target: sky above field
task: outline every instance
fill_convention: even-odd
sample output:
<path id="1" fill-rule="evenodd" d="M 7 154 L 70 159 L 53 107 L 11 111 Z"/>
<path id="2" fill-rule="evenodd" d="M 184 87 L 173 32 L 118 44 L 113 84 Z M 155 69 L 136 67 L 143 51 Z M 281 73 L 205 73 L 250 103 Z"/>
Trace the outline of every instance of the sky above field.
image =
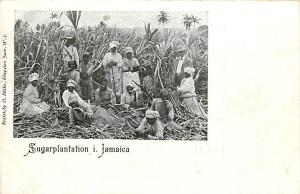
<path id="1" fill-rule="evenodd" d="M 83 11 L 79 23 L 79 27 L 94 26 L 100 23 L 100 21 L 103 21 L 110 26 L 114 26 L 122 28 L 144 28 L 144 24 L 146 24 L 150 22 L 152 27 L 157 28 L 163 27 L 157 21 L 157 16 L 159 13 L 159 11 L 139 12 L 108 12 L 100 11 L 102 12 L 92 11 L 87 12 Z M 51 13 L 57 13 L 59 17 L 61 11 L 16 11 L 16 19 L 20 19 L 29 23 L 30 27 L 34 27 L 38 24 L 46 24 L 50 22 Z M 207 25 L 207 12 L 199 11 L 188 12 L 180 11 L 181 12 L 175 11 L 177 12 L 167 12 L 170 17 L 170 22 L 164 27 L 175 28 L 184 28 L 183 23 L 183 15 L 187 14 L 196 16 L 201 19 L 199 25 Z M 72 25 L 68 18 L 63 14 L 60 19 L 61 25 Z"/>

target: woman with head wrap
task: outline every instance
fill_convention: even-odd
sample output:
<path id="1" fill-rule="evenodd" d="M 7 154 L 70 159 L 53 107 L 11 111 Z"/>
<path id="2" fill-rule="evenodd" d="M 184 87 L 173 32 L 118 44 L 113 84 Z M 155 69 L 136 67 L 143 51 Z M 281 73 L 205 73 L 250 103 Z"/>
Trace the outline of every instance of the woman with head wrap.
<path id="1" fill-rule="evenodd" d="M 195 115 L 196 116 L 200 116 L 206 118 L 207 116 L 206 114 L 198 102 L 196 96 L 194 82 L 193 78 L 193 74 L 195 71 L 195 69 L 191 67 L 185 67 L 184 70 L 185 77 L 181 82 L 180 86 L 177 90 L 180 96 L 179 96 L 186 110 L 187 111 Z"/>
<path id="2" fill-rule="evenodd" d="M 134 82 L 139 85 L 140 85 L 139 70 L 139 63 L 137 59 L 133 57 L 134 52 L 132 48 L 127 46 L 125 50 L 126 58 L 123 58 L 123 92 L 127 93 L 126 92 L 126 85 L 129 83 L 133 84 L 137 87 L 135 87 L 136 90 L 140 90 L 140 88 L 134 84 Z"/>
<path id="3" fill-rule="evenodd" d="M 42 102 L 39 98 L 39 94 L 37 88 L 37 87 L 39 76 L 37 73 L 32 73 L 28 78 L 29 84 L 25 90 L 23 94 L 23 98 L 22 102 L 20 106 L 20 113 L 26 113 L 24 114 L 30 115 L 41 114 L 41 113 L 49 111 L 50 108 L 51 107 L 44 102 Z"/>
<path id="4" fill-rule="evenodd" d="M 163 137 L 163 132 L 164 128 L 163 128 L 162 124 L 159 119 L 160 116 L 158 112 L 159 111 L 147 110 L 145 114 L 145 117 L 141 122 L 138 128 L 135 130 L 136 134 L 146 136 L 150 139 L 162 139 Z"/>
<path id="5" fill-rule="evenodd" d="M 120 96 L 122 92 L 121 85 L 121 76 L 122 60 L 122 56 L 117 52 L 118 42 L 114 41 L 109 44 L 109 46 L 110 52 L 106 53 L 103 59 L 103 65 L 105 73 L 105 77 L 108 81 L 108 87 L 111 88 L 116 96 Z"/>

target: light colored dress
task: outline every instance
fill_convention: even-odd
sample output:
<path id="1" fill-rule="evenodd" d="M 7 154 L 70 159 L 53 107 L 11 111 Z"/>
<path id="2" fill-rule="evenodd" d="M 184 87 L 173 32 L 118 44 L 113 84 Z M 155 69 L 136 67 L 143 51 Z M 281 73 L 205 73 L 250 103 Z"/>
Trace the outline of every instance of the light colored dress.
<path id="1" fill-rule="evenodd" d="M 192 77 L 188 77 L 190 78 L 184 78 L 181 82 L 179 89 L 178 87 L 178 91 L 180 94 L 180 98 L 182 103 L 187 111 L 197 116 L 200 116 L 206 118 L 207 116 L 206 114 L 200 105 L 196 98 L 195 88 L 194 83 L 194 81 Z"/>
<path id="2" fill-rule="evenodd" d="M 41 102 L 41 99 L 37 98 L 39 97 L 38 89 L 31 84 L 29 84 L 25 90 L 23 94 L 23 98 L 22 102 L 20 106 L 20 113 L 24 113 L 27 115 L 33 115 L 40 114 L 44 112 L 46 112 L 50 110 L 50 106 L 44 102 Z"/>
<path id="3" fill-rule="evenodd" d="M 121 94 L 121 83 L 120 85 L 121 80 L 121 76 L 122 60 L 122 56 L 118 53 L 114 53 L 108 52 L 110 53 L 106 53 L 103 59 L 103 64 L 105 72 L 105 77 L 108 81 L 108 86 L 112 89 L 115 94 L 116 95 L 120 96 Z M 107 65 L 111 62 L 114 62 L 118 64 L 115 66 L 110 67 Z"/>
<path id="4" fill-rule="evenodd" d="M 124 72 L 123 75 L 123 91 L 126 91 L 126 85 L 129 83 L 133 85 L 134 87 L 135 88 L 140 91 L 140 87 L 136 85 L 134 82 L 136 82 L 136 83 L 140 85 L 139 71 L 135 72 L 134 72 L 128 71 L 130 72 Z M 139 63 L 137 59 L 135 58 L 130 59 L 124 58 L 123 61 L 123 71 L 126 71 L 131 69 L 132 68 L 139 67 Z M 131 81 L 135 81 L 133 82 Z"/>

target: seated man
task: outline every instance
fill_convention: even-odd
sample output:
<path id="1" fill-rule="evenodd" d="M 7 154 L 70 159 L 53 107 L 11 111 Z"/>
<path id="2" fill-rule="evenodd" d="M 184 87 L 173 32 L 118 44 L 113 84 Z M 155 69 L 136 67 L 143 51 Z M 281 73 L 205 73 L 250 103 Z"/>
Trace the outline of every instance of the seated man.
<path id="1" fill-rule="evenodd" d="M 91 120 L 93 113 L 89 105 L 81 99 L 77 92 L 75 91 L 76 83 L 74 80 L 68 80 L 67 85 L 67 90 L 65 90 L 62 96 L 64 104 L 69 110 L 69 121 L 71 125 L 72 125 L 76 124 L 73 122 L 75 121 L 74 116 L 75 114 L 75 118 L 80 121 L 87 119 Z"/>
<path id="2" fill-rule="evenodd" d="M 105 79 L 101 81 L 101 85 L 100 86 L 95 92 L 95 97 L 96 105 L 98 106 L 102 106 L 104 108 L 108 108 L 109 105 L 113 105 L 116 104 L 116 98 L 113 92 L 113 90 L 107 87 L 108 83 L 109 82 Z"/>
<path id="3" fill-rule="evenodd" d="M 162 89 L 160 93 L 160 98 L 157 98 L 153 100 L 151 107 L 152 110 L 157 111 L 159 112 L 160 118 L 162 122 L 165 127 L 167 126 L 180 130 L 182 129 L 182 127 L 173 121 L 174 117 L 173 105 L 172 104 L 168 99 L 169 97 L 169 93 L 167 89 Z"/>
<path id="4" fill-rule="evenodd" d="M 69 110 L 69 117 L 70 125 L 74 125 L 76 121 L 79 121 L 81 124 L 84 120 L 85 121 L 89 123 L 93 120 L 92 119 L 93 113 L 91 108 L 89 105 L 89 104 L 82 100 L 72 99 L 69 103 L 69 104 L 71 108 Z"/>
<path id="5" fill-rule="evenodd" d="M 94 119 L 94 124 L 99 128 L 101 128 L 105 126 L 111 126 L 115 128 L 121 128 L 125 123 L 124 119 L 120 118 L 115 115 L 113 109 L 109 106 L 116 104 L 116 98 L 113 92 L 113 90 L 107 87 L 108 83 L 109 82 L 105 79 L 101 81 L 101 85 L 100 86 L 95 92 L 95 96 L 96 106 L 93 117 Z"/>
<path id="6" fill-rule="evenodd" d="M 151 110 L 147 110 L 145 114 L 145 117 L 141 122 L 139 126 L 135 131 L 137 135 L 141 135 L 146 136 L 150 139 L 162 139 L 163 137 L 163 132 L 164 128 L 163 128 L 162 124 L 159 119 L 159 113 L 156 111 Z"/>

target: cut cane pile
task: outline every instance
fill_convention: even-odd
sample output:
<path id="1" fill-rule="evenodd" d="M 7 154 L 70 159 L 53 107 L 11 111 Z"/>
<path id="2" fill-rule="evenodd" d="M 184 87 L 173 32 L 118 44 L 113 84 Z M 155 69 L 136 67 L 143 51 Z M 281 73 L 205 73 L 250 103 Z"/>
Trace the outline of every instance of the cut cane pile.
<path id="1" fill-rule="evenodd" d="M 118 107 L 118 106 L 113 108 L 117 117 L 122 118 L 124 122 L 119 125 L 122 127 L 117 127 L 113 124 L 107 124 L 104 126 L 99 127 L 95 121 L 90 124 L 82 124 L 74 126 L 70 126 L 68 123 L 68 110 L 61 108 L 53 108 L 49 112 L 33 116 L 27 116 L 23 114 L 14 114 L 14 129 L 13 136 L 19 138 L 61 138 L 68 139 L 66 138 L 77 139 L 140 139 L 134 134 L 134 129 L 138 127 L 144 115 L 146 108 L 124 110 L 123 107 Z M 207 120 L 199 118 L 192 118 L 186 113 L 184 117 L 182 113 L 180 115 L 176 113 L 176 122 L 183 126 L 183 130 L 177 130 L 166 127 L 164 134 L 164 139 L 171 140 L 207 140 Z"/>

